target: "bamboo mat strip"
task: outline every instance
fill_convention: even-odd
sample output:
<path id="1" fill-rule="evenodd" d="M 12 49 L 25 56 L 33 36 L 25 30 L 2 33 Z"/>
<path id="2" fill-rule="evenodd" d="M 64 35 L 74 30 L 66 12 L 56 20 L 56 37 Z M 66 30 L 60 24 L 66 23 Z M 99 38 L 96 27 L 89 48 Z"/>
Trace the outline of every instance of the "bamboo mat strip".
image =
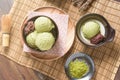
<path id="1" fill-rule="evenodd" d="M 95 65 L 96 69 L 95 74 L 92 79 L 93 80 L 114 80 L 114 78 L 120 64 L 120 41 L 120 22 L 119 24 L 120 18 L 120 3 L 116 2 L 118 1 L 110 0 L 98 0 L 94 1 L 88 11 L 84 12 L 79 12 L 77 8 L 73 6 L 69 0 L 27 0 L 15 0 L 14 4 L 10 12 L 10 14 L 12 14 L 13 21 L 12 26 L 10 44 L 10 48 L 5 51 L 4 50 L 1 45 L 1 39 L 0 42 L 0 54 L 5 56 L 18 63 L 27 67 L 34 69 L 43 73 L 55 79 L 56 80 L 68 80 L 68 79 L 65 74 L 64 69 L 64 64 L 67 58 L 71 54 L 75 52 L 84 52 L 92 57 L 95 63 Z M 25 53 L 23 52 L 21 43 L 20 38 L 20 26 L 23 21 L 24 18 L 28 12 L 36 8 L 40 7 L 44 7 L 45 6 L 53 6 L 58 7 L 62 9 L 67 12 L 70 16 L 74 23 L 75 25 L 81 16 L 87 13 L 97 13 L 102 15 L 108 20 L 111 25 L 116 31 L 116 33 L 115 38 L 113 42 L 109 43 L 98 48 L 93 49 L 83 45 L 77 38 L 76 36 L 75 41 L 70 51 L 63 57 L 57 60 L 53 61 L 43 61 L 37 60 L 31 57 Z M 1 34 L 0 36 L 1 38 Z"/>

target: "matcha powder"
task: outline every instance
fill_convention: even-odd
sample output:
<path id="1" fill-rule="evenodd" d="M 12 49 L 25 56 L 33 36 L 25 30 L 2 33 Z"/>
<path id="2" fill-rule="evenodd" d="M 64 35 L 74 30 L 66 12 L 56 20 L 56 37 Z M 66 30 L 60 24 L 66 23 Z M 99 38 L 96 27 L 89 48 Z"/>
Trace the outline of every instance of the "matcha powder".
<path id="1" fill-rule="evenodd" d="M 88 72 L 89 68 L 87 64 L 86 65 L 85 61 L 81 61 L 77 59 L 74 61 L 70 62 L 69 67 L 69 71 L 71 76 L 75 78 L 80 78 L 86 74 Z"/>

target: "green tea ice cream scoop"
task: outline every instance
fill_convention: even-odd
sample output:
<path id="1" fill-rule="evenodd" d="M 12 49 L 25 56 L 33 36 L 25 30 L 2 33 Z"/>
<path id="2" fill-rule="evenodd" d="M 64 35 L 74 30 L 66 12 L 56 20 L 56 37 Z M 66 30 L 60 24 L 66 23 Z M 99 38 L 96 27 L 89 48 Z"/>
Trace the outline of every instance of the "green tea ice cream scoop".
<path id="1" fill-rule="evenodd" d="M 97 22 L 93 21 L 89 21 L 85 23 L 82 27 L 82 32 L 85 38 L 90 39 L 99 33 L 100 29 L 100 26 Z"/>
<path id="2" fill-rule="evenodd" d="M 55 26 L 51 20 L 49 18 L 45 17 L 39 17 L 35 20 L 34 25 L 35 23 L 35 30 L 38 32 L 48 32 L 54 28 Z"/>
<path id="3" fill-rule="evenodd" d="M 42 50 L 42 51 L 51 49 L 55 41 L 55 39 L 53 35 L 51 34 L 53 33 L 46 32 L 42 32 L 44 33 L 39 33 L 37 36 L 35 43 L 36 46 L 41 50 Z"/>
<path id="4" fill-rule="evenodd" d="M 29 46 L 33 48 L 36 48 L 35 41 L 37 36 L 37 32 L 35 31 L 31 33 L 26 36 L 26 41 Z"/>

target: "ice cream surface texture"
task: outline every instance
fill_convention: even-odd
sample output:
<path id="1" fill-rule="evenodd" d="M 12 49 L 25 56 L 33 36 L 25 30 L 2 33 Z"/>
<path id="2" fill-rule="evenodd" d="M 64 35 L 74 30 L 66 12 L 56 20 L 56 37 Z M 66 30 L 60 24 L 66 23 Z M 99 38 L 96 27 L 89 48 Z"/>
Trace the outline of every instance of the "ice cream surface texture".
<path id="1" fill-rule="evenodd" d="M 30 47 L 35 48 L 36 48 L 35 42 L 37 35 L 37 31 L 35 31 L 27 35 L 26 40 L 27 43 Z"/>
<path id="2" fill-rule="evenodd" d="M 89 21 L 87 22 L 83 25 L 82 26 L 82 32 L 85 38 L 90 39 L 96 35 L 100 32 L 100 26 L 97 22 L 93 21 Z"/>
<path id="3" fill-rule="evenodd" d="M 35 45 L 42 51 L 51 49 L 55 41 L 55 39 L 53 35 L 51 34 L 53 33 L 48 32 L 44 32 L 42 33 L 38 33 L 37 37 L 36 38 Z"/>
<path id="4" fill-rule="evenodd" d="M 35 23 L 35 30 L 38 32 L 48 32 L 52 30 L 55 26 L 51 20 L 49 18 L 45 17 L 39 17 L 35 20 L 34 25 Z"/>

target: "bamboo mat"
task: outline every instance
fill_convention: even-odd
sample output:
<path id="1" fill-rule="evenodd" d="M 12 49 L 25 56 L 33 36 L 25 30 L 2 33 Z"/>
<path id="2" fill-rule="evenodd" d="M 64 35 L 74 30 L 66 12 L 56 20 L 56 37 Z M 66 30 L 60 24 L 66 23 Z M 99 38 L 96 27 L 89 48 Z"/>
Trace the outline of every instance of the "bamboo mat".
<path id="1" fill-rule="evenodd" d="M 120 34 L 120 3 L 116 1 L 112 0 L 98 0 L 94 1 L 92 5 L 87 12 L 79 12 L 77 8 L 73 6 L 70 2 L 70 0 L 16 0 L 10 12 L 12 14 L 13 22 L 12 26 L 10 44 L 10 48 L 4 51 L 4 50 L 1 45 L 1 39 L 0 42 L 0 54 L 5 56 L 18 63 L 27 67 L 34 69 L 43 73 L 55 79 L 56 80 L 68 80 L 67 76 L 65 75 L 64 68 L 64 64 L 67 58 L 71 54 L 75 52 L 84 52 L 91 56 L 93 59 L 95 63 L 95 66 L 96 70 L 92 80 L 114 80 L 114 78 L 120 64 Z M 57 60 L 53 61 L 43 61 L 37 60 L 31 57 L 25 53 L 23 51 L 20 39 L 20 26 L 23 20 L 23 19 L 28 12 L 29 11 L 39 7 L 43 7 L 44 6 L 53 6 L 58 7 L 62 9 L 68 13 L 75 24 L 80 17 L 86 13 L 97 13 L 102 15 L 108 20 L 111 25 L 116 31 L 116 33 L 114 41 L 103 46 L 95 49 L 85 46 L 80 42 L 78 40 L 76 36 L 75 41 L 70 51 L 63 57 Z M 1 38 L 1 34 L 0 36 Z"/>

